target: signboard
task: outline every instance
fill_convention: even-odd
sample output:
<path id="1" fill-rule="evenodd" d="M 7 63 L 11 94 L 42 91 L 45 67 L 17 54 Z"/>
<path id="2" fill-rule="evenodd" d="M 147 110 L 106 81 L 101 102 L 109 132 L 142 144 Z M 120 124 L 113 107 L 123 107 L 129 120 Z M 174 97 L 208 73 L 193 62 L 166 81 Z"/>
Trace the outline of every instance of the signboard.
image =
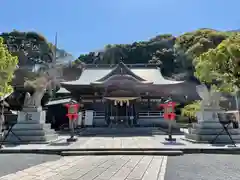
<path id="1" fill-rule="evenodd" d="M 32 121 L 32 114 L 26 113 L 25 118 L 26 121 Z"/>

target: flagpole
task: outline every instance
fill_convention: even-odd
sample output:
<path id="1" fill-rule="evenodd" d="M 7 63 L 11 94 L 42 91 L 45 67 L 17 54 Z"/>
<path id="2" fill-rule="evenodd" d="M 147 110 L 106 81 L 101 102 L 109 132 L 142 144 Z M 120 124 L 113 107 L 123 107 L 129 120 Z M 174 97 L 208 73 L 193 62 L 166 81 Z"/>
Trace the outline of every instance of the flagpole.
<path id="1" fill-rule="evenodd" d="M 58 35 L 56 31 L 54 42 L 54 55 L 53 60 L 51 64 L 51 68 L 50 66 L 51 69 L 56 69 L 56 65 L 57 53 L 56 55 L 57 51 L 57 45 Z M 54 85 L 52 92 L 53 92 L 52 97 L 55 98 L 56 92 L 56 86 Z M 56 82 L 56 74 L 52 76 L 54 76 L 54 79 L 53 80 L 55 84 Z"/>

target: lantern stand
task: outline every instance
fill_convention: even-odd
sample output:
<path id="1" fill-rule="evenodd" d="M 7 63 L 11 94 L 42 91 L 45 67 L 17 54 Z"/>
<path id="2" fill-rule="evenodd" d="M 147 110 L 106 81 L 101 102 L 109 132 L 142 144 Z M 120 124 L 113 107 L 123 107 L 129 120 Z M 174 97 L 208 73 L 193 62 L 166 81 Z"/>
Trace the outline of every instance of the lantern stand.
<path id="1" fill-rule="evenodd" d="M 176 142 L 176 138 L 172 138 L 172 122 L 173 122 L 171 119 L 168 125 L 168 138 L 165 138 L 166 141 L 171 142 Z"/>
<path id="2" fill-rule="evenodd" d="M 68 104 L 66 104 L 66 106 L 68 110 L 68 114 L 66 115 L 69 119 L 69 124 L 70 134 L 70 138 L 67 139 L 67 142 L 73 142 L 77 141 L 77 138 L 74 137 L 75 133 L 75 124 L 77 120 L 78 114 L 78 112 L 79 104 L 77 104 L 72 101 Z"/>

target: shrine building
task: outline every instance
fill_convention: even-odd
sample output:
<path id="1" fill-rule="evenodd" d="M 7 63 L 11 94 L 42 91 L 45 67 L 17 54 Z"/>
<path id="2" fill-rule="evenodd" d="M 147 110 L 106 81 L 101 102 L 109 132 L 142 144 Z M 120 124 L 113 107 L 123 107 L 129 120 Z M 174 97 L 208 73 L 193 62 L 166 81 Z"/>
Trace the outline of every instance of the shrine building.
<path id="1" fill-rule="evenodd" d="M 170 96 L 173 100 L 181 102 L 188 101 L 195 98 L 196 94 L 195 88 L 196 84 L 188 82 L 166 79 L 162 76 L 160 68 L 155 65 L 147 64 L 126 64 L 120 62 L 115 65 L 104 65 L 90 64 L 86 65 L 79 79 L 74 81 L 62 82 L 60 92 L 67 94 L 67 93 L 81 105 L 81 110 L 83 113 L 84 124 L 87 126 L 93 126 L 97 127 L 106 126 L 116 126 L 120 125 L 133 127 L 136 126 L 156 126 L 162 123 L 163 117 L 163 112 L 159 110 L 159 105 Z"/>

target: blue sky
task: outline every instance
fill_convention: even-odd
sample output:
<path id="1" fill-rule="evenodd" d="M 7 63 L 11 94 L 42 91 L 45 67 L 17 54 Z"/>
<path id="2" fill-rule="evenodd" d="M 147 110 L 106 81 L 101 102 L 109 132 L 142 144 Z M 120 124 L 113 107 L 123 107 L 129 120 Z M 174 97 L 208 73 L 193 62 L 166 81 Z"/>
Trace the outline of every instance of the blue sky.
<path id="1" fill-rule="evenodd" d="M 81 53 L 97 50 L 103 48 L 106 44 L 123 43 L 129 43 L 141 40 L 146 40 L 159 34 L 170 33 L 177 35 L 200 28 L 212 28 L 220 30 L 240 29 L 240 16 L 239 14 L 240 0 L 1 0 L 0 23 L 0 32 L 10 31 L 14 29 L 22 31 L 35 31 L 39 32 L 43 35 L 50 41 L 54 41 L 55 32 L 58 32 L 58 47 L 62 48 L 71 53 L 76 57 Z"/>

